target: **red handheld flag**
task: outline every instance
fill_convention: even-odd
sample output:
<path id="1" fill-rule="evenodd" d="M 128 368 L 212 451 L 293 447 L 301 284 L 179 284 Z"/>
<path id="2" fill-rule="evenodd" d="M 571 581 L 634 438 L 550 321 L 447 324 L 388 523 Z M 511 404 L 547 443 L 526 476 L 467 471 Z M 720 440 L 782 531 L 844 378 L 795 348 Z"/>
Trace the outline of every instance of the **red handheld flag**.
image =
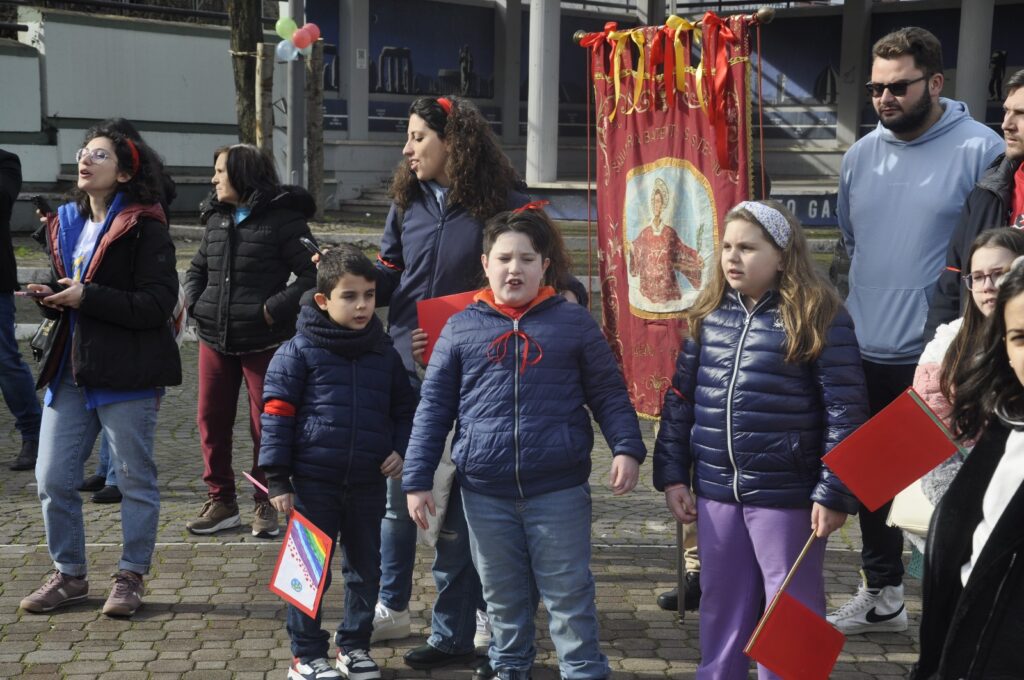
<path id="1" fill-rule="evenodd" d="M 311 617 L 315 617 L 326 586 L 326 575 L 330 568 L 332 539 L 296 510 L 292 510 L 269 586 L 270 590 Z"/>
<path id="2" fill-rule="evenodd" d="M 772 602 L 744 650 L 745 654 L 786 680 L 827 680 L 843 647 L 846 638 L 840 632 L 797 600 L 781 590 Z"/>
<path id="3" fill-rule="evenodd" d="M 419 327 L 427 333 L 428 339 L 424 354 L 424 363 L 428 363 L 434 346 L 445 324 L 450 317 L 466 308 L 472 301 L 478 291 L 472 291 L 417 301 L 417 310 Z"/>
<path id="4" fill-rule="evenodd" d="M 956 452 L 958 448 L 950 433 L 914 390 L 910 388 L 829 452 L 822 460 L 870 511 L 874 511 L 896 496 L 899 492 Z"/>

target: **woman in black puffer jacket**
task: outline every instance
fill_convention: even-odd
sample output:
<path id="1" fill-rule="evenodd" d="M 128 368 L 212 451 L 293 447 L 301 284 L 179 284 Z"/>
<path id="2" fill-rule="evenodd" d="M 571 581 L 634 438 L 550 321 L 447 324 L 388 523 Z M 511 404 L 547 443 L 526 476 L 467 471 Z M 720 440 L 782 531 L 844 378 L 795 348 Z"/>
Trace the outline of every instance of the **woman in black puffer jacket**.
<path id="1" fill-rule="evenodd" d="M 244 377 L 249 398 L 253 456 L 250 474 L 265 484 L 264 476 L 257 466 L 264 375 L 277 347 L 294 334 L 300 296 L 315 284 L 315 269 L 298 238 L 311 236 L 307 221 L 316 211 L 312 196 L 300 187 L 281 187 L 272 159 L 254 146 L 241 144 L 215 151 L 214 197 L 202 213 L 206 229 L 198 252 L 191 262 L 185 285 L 190 314 L 195 319 L 200 340 L 198 413 L 197 420 L 205 464 L 204 479 L 210 494 L 198 516 L 186 525 L 193 534 L 209 534 L 241 525 L 232 464 L 232 432 L 235 420 L 238 391 Z M 278 535 L 277 517 L 264 492 L 254 493 L 256 507 L 252 527 L 253 536 L 270 537 Z"/>

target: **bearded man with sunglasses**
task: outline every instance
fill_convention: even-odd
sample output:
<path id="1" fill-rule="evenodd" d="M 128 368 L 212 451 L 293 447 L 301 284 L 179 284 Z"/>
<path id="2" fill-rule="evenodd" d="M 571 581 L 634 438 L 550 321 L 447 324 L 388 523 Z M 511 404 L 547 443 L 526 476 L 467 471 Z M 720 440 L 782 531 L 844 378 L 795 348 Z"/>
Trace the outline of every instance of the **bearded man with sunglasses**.
<path id="1" fill-rule="evenodd" d="M 871 80 L 865 87 L 880 121 L 876 128 L 849 148 L 842 162 L 838 200 L 838 220 L 851 261 L 847 306 L 854 320 L 866 378 L 871 414 L 876 414 L 911 385 L 918 358 L 924 347 L 923 335 L 930 295 L 944 265 L 946 249 L 968 193 L 1002 149 L 999 136 L 971 117 L 964 103 L 940 97 L 944 81 L 941 44 L 932 33 L 917 27 L 905 27 L 883 37 L 872 48 Z M 889 503 L 872 513 L 862 506 L 859 515 L 862 537 L 862 563 L 865 580 L 854 596 L 827 619 L 845 634 L 906 630 L 908 626 L 903 594 L 902 531 L 886 525 Z"/>
<path id="2" fill-rule="evenodd" d="M 932 299 L 925 331 L 925 342 L 933 337 L 938 326 L 953 320 L 961 315 L 963 303 L 969 296 L 961 295 L 961 272 L 974 239 L 984 230 L 1006 226 L 1024 229 L 1024 112 L 1024 70 L 1019 70 L 1006 81 L 1007 96 L 1004 102 L 1004 114 L 1001 126 L 1005 143 L 1005 152 L 996 158 L 972 190 L 964 206 L 946 254 L 946 267 L 939 279 Z"/>

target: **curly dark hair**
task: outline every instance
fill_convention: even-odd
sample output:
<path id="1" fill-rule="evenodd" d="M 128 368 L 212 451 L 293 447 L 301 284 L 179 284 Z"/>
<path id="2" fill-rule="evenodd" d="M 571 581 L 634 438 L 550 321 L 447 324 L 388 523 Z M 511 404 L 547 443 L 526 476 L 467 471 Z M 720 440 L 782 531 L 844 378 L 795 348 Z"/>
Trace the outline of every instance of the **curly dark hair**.
<path id="1" fill-rule="evenodd" d="M 1013 369 L 1008 364 L 1006 345 L 1006 329 L 1005 311 L 1008 303 L 1024 292 L 1024 266 L 1018 264 L 1000 280 L 995 309 L 984 323 L 979 351 L 958 364 L 952 391 L 954 397 L 951 417 L 954 433 L 961 442 L 976 439 L 996 417 L 997 413 L 1015 420 L 1024 418 L 1024 390 Z"/>
<path id="2" fill-rule="evenodd" d="M 464 98 L 448 97 L 452 111 L 447 114 L 435 97 L 420 97 L 409 108 L 409 115 L 417 114 L 445 142 L 448 155 L 445 167 L 445 171 L 451 183 L 448 201 L 462 205 L 476 219 L 483 221 L 505 209 L 508 203 L 508 195 L 521 180 L 501 148 L 489 124 L 472 102 Z M 420 194 L 419 182 L 410 169 L 407 158 L 403 158 L 394 171 L 390 191 L 393 200 L 403 209 L 407 209 Z"/>
<path id="3" fill-rule="evenodd" d="M 127 182 L 118 184 L 105 199 L 106 206 L 110 205 L 118 192 L 126 195 L 124 205 L 136 204 L 149 205 L 162 202 L 163 194 L 156 155 L 146 144 L 136 141 L 132 142 L 120 131 L 111 126 L 101 124 L 88 129 L 83 142 L 83 147 L 94 139 L 103 137 L 111 140 L 117 165 L 119 171 L 132 174 Z M 71 197 L 81 214 L 89 218 L 93 218 L 90 197 L 82 190 L 76 187 L 71 192 Z M 132 143 L 138 154 L 138 169 L 133 172 L 133 155 L 131 149 Z"/>

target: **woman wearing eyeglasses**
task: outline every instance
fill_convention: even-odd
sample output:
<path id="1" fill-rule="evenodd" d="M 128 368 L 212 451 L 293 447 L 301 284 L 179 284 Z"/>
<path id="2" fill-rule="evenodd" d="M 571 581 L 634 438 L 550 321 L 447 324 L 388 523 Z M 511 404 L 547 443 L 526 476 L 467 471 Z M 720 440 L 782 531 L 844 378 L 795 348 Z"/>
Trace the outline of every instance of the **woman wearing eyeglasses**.
<path id="1" fill-rule="evenodd" d="M 159 201 L 162 195 L 151 149 L 101 125 L 87 132 L 84 148 L 77 153 L 78 179 L 72 202 L 62 205 L 46 226 L 53 278 L 49 285 L 29 284 L 29 294 L 37 294 L 44 316 L 59 319 L 51 348 L 41 362 L 39 386 L 46 385 L 36 474 L 49 552 L 55 567 L 41 587 L 20 602 L 23 609 L 37 614 L 85 600 L 89 594 L 81 497 L 76 489 L 83 483 L 84 464 L 100 431 L 109 442 L 123 498 L 121 509 L 123 550 L 103 614 L 130 617 L 142 603 L 143 576 L 148 572 L 155 544 L 160 504 L 153 445 L 159 403 L 165 386 L 181 384 L 181 362 L 169 320 L 177 299 L 178 283 L 174 248 Z"/>
<path id="2" fill-rule="evenodd" d="M 1000 228 L 983 232 L 973 241 L 968 258 L 969 271 L 961 275 L 962 282 L 971 299 L 961 318 L 938 327 L 934 338 L 926 347 L 919 361 L 912 386 L 940 418 L 947 421 L 952 410 L 952 383 L 958 367 L 970 357 L 980 341 L 983 325 L 994 309 L 999 277 L 1009 270 L 1014 259 L 1024 254 L 1024 232 L 1010 228 Z M 933 505 L 937 505 L 962 464 L 964 457 L 958 453 L 927 474 L 922 480 L 923 491 Z M 907 534 L 912 543 L 923 553 L 924 540 Z"/>

